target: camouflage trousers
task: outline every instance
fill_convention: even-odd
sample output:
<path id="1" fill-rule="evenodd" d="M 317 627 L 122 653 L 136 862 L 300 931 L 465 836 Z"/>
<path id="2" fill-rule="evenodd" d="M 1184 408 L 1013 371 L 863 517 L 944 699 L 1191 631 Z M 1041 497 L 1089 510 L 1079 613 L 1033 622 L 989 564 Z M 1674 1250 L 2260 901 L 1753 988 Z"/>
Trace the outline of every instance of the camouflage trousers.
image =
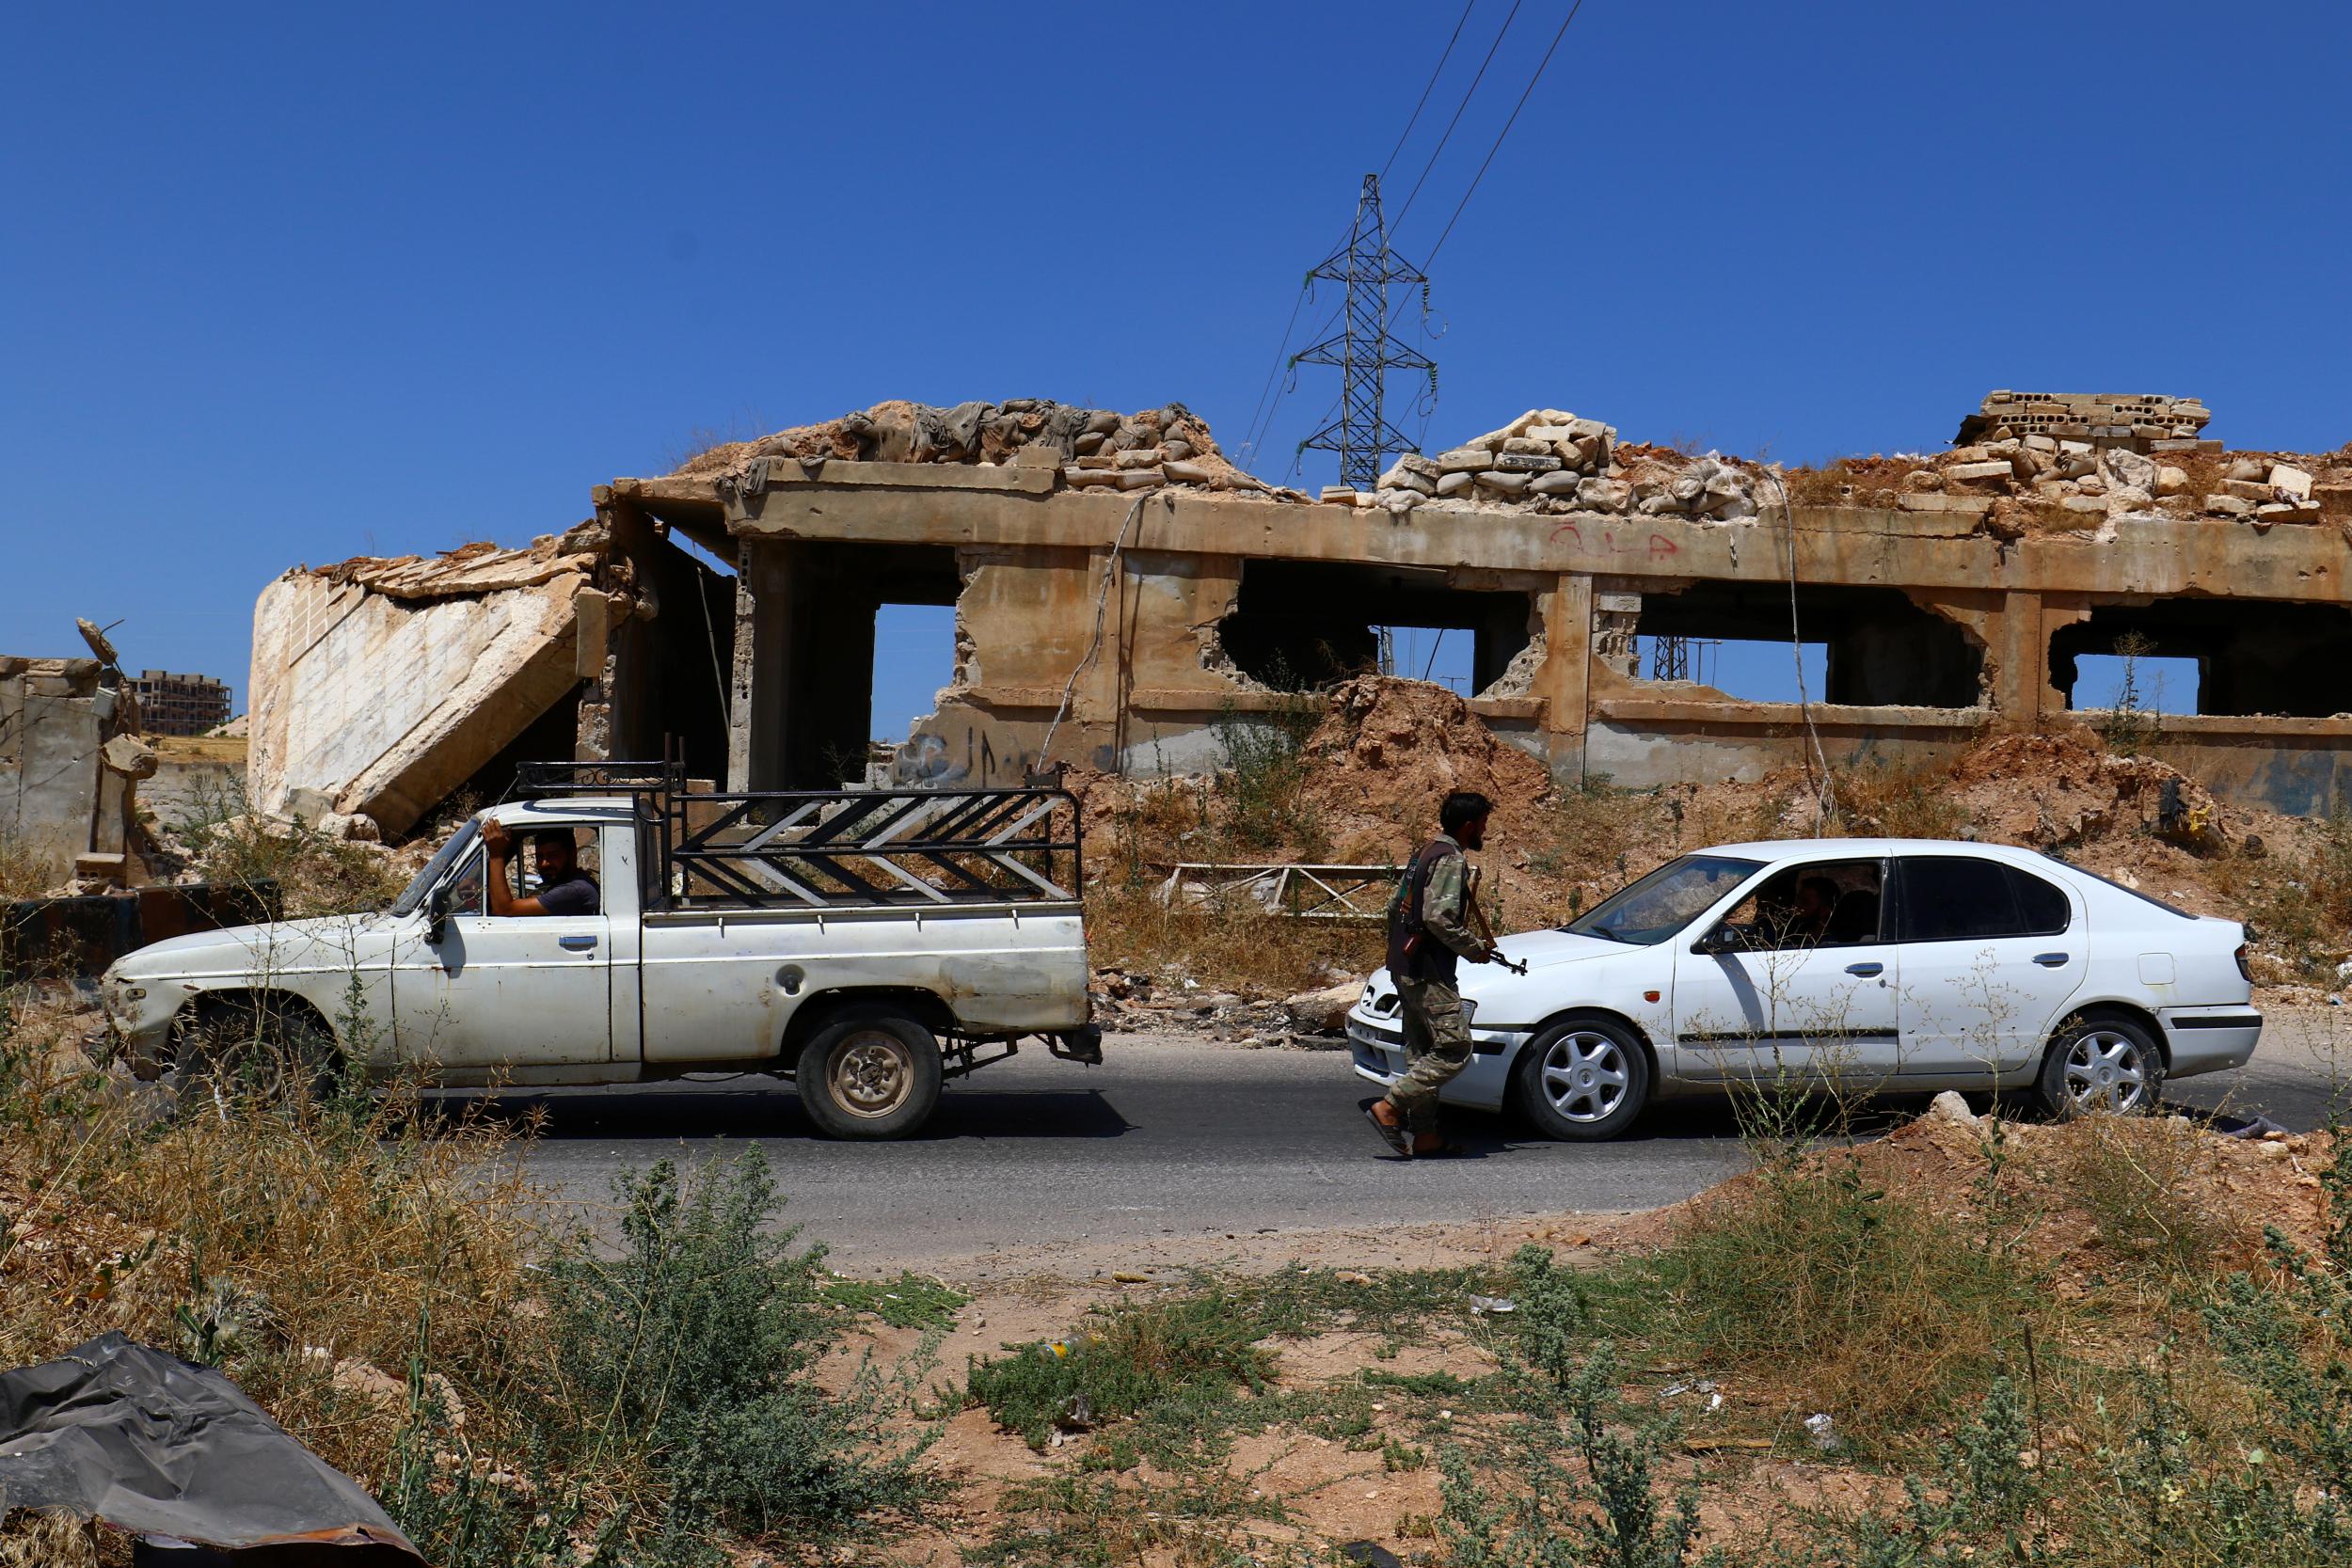
<path id="1" fill-rule="evenodd" d="M 1391 1085 L 1385 1098 L 1414 1133 L 1436 1133 L 1440 1089 L 1465 1068 L 1471 1053 L 1471 1042 L 1462 1003 L 1455 986 L 1438 980 L 1400 979 L 1404 1044 L 1408 1065 L 1406 1074 Z"/>

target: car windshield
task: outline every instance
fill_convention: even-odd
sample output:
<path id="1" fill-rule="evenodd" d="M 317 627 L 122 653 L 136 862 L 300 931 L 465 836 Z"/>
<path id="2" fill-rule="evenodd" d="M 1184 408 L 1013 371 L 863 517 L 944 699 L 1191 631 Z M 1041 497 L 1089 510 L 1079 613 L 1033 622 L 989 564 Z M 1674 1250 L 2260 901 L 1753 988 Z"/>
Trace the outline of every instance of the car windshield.
<path id="1" fill-rule="evenodd" d="M 431 859 L 404 889 L 389 911 L 395 915 L 407 915 L 421 906 L 429 890 L 438 882 L 449 867 L 469 848 L 479 835 L 479 822 L 469 819 Z"/>
<path id="2" fill-rule="evenodd" d="M 1660 867 L 1618 892 L 1562 930 L 1627 943 L 1651 945 L 1671 938 L 1756 872 L 1763 863 L 1724 856 L 1689 854 Z"/>

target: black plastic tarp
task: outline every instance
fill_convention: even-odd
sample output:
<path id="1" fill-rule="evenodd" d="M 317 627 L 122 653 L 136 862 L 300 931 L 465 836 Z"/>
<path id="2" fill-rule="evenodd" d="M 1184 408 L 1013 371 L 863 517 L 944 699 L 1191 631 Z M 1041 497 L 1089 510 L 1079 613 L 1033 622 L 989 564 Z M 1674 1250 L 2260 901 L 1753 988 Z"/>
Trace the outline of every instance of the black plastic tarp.
<path id="1" fill-rule="evenodd" d="M 226 1377 L 112 1333 L 80 1345 L 58 1359 L 0 1374 L 0 1517 L 19 1508 L 60 1512 L 99 1521 L 137 1536 L 243 1552 L 276 1564 L 320 1562 L 339 1568 L 413 1568 L 423 1560 L 371 1496 L 278 1426 Z"/>

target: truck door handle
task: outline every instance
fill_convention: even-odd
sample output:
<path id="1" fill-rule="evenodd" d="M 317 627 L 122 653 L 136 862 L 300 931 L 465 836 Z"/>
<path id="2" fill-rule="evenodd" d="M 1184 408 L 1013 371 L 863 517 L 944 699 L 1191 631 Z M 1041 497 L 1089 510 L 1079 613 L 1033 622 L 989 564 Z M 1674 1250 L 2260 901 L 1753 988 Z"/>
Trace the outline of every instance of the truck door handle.
<path id="1" fill-rule="evenodd" d="M 560 937 L 559 942 L 560 946 L 567 950 L 576 951 L 585 951 L 594 949 L 596 944 L 596 938 L 592 935 L 572 935 Z"/>
<path id="2" fill-rule="evenodd" d="M 1883 970 L 1883 963 L 1870 961 L 1854 963 L 1847 966 L 1846 972 L 1851 974 L 1865 977 L 1878 976 Z"/>
<path id="3" fill-rule="evenodd" d="M 2062 968 L 2069 960 L 2069 955 L 2063 952 L 2051 952 L 2035 955 L 2031 960 L 2034 964 L 2047 968 Z"/>

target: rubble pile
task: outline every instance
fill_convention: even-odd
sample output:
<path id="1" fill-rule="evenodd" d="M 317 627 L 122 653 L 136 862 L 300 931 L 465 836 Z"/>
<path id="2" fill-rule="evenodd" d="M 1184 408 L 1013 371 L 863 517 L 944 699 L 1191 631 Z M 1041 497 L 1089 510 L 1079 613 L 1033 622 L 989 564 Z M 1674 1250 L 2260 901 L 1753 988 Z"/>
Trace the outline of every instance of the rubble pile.
<path id="1" fill-rule="evenodd" d="M 2197 450 L 2199 434 L 2212 416 L 2201 400 L 2156 395 L 2021 393 L 2004 389 L 1989 392 L 1978 412 L 1963 419 L 1953 444 L 1966 447 L 1983 439 L 2004 439 L 2033 435 L 2086 442 L 2101 448 L 2124 447 L 2144 452 Z"/>
<path id="2" fill-rule="evenodd" d="M 1956 497 L 2016 498 L 2091 521 L 2133 515 L 2208 516 L 2241 519 L 2264 529 L 2278 523 L 2322 522 L 2329 496 L 2352 504 L 2352 483 L 2311 458 L 2293 461 L 2259 453 L 2206 454 L 2176 464 L 2124 447 L 2096 449 L 2090 442 L 2029 434 L 1957 448 L 1903 476 L 1902 490 L 1915 494 L 1940 492 Z"/>
<path id="3" fill-rule="evenodd" d="M 1324 499 L 1383 506 L 1399 515 L 1424 504 L 1442 510 L 1511 510 L 1736 520 L 1756 516 L 1758 467 L 1712 453 L 1695 457 L 1664 448 L 1620 444 L 1616 428 L 1558 409 L 1533 409 L 1502 427 L 1429 458 L 1406 453 L 1381 476 L 1374 496 L 1327 490 Z"/>
<path id="4" fill-rule="evenodd" d="M 1524 842 L 1552 788 L 1549 769 L 1541 760 L 1501 738 L 1470 711 L 1464 698 L 1440 686 L 1394 676 L 1364 675 L 1340 683 L 1329 690 L 1329 710 L 1305 744 L 1314 762 L 1304 793 L 1349 860 L 1403 862 L 1427 840 L 1438 802 L 1452 790 L 1476 790 L 1497 802 L 1496 832 L 1501 838 Z"/>
<path id="5" fill-rule="evenodd" d="M 1297 492 L 1278 492 L 1234 467 L 1220 451 L 1205 421 L 1179 403 L 1129 414 L 1038 399 L 1012 399 L 998 403 L 973 401 L 946 408 L 904 401 L 884 402 L 825 422 L 797 427 L 748 442 L 723 443 L 691 457 L 673 476 L 724 478 L 762 459 L 789 458 L 810 467 L 830 461 L 1055 467 L 1072 488 L 1148 489 L 1165 484 L 1267 493 L 1304 500 Z"/>

